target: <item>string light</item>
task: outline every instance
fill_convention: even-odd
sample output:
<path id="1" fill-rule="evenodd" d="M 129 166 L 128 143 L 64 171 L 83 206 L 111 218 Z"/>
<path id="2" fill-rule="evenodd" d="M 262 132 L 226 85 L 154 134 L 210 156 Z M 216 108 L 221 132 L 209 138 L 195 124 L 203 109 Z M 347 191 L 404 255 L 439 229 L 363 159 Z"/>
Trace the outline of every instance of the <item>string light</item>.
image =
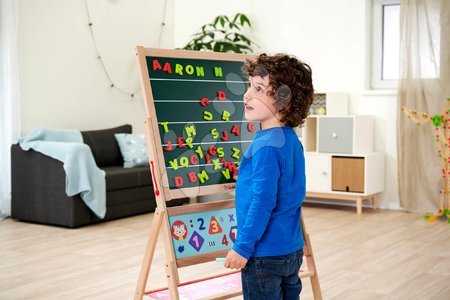
<path id="1" fill-rule="evenodd" d="M 95 37 L 93 27 L 94 24 L 91 18 L 89 9 L 88 0 L 85 0 L 85 5 L 86 13 L 88 20 L 89 31 L 96 55 L 97 58 L 109 83 L 109 87 L 116 90 L 121 93 L 128 96 L 133 100 L 136 94 L 141 93 L 141 87 L 133 92 L 126 91 L 126 90 L 120 87 L 115 83 L 114 83 L 110 74 L 100 54 L 99 48 Z M 166 20 L 167 0 L 165 0 L 164 5 L 163 13 L 162 17 L 161 28 L 158 40 L 158 48 L 160 48 L 164 29 L 166 24 Z"/>

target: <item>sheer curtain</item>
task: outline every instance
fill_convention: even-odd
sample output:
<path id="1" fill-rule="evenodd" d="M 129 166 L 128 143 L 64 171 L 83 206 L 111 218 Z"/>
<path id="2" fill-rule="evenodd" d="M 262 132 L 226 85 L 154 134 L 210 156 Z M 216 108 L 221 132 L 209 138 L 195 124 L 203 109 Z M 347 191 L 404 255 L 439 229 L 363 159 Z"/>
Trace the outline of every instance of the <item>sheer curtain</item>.
<path id="1" fill-rule="evenodd" d="M 20 131 L 20 106 L 19 77 L 17 37 L 18 21 L 18 5 L 16 0 L 0 0 L 0 219 L 10 215 L 11 204 L 10 147 L 12 143 L 16 142 Z"/>
<path id="2" fill-rule="evenodd" d="M 414 109 L 418 112 L 425 112 L 432 116 L 445 114 L 447 99 L 450 95 L 450 0 L 402 0 L 400 8 L 400 55 L 401 61 L 398 100 L 398 151 L 399 191 L 401 207 L 409 211 L 436 211 L 439 206 L 439 201 L 442 178 L 441 166 L 435 144 L 435 127 L 431 122 L 418 126 L 401 111 L 402 106 Z"/>

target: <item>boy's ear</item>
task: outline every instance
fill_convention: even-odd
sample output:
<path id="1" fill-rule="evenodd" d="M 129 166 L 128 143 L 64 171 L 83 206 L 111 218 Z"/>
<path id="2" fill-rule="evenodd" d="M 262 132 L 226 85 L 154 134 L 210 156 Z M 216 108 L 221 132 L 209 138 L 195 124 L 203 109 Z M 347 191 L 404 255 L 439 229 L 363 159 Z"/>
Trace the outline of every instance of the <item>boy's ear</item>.
<path id="1" fill-rule="evenodd" d="M 274 95 L 275 103 L 276 106 L 278 110 L 282 110 L 286 108 L 288 105 L 292 97 L 292 93 L 290 88 L 287 85 L 283 84 L 276 91 Z"/>

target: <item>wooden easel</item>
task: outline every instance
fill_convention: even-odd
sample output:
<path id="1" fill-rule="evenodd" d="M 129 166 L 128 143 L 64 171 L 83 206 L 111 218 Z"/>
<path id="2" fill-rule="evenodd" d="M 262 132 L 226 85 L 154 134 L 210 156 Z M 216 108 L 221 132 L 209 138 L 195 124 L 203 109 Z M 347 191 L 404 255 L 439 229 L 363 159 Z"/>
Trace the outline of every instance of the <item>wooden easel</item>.
<path id="1" fill-rule="evenodd" d="M 210 276 L 194 282 L 187 282 L 181 283 L 178 274 L 178 268 L 190 266 L 214 260 L 218 257 L 225 257 L 229 249 L 224 249 L 181 258 L 176 257 L 172 236 L 170 218 L 186 215 L 207 213 L 213 211 L 222 211 L 234 208 L 234 199 L 176 207 L 167 207 L 166 202 L 172 199 L 190 196 L 205 195 L 223 192 L 235 186 L 231 183 L 223 183 L 211 185 L 173 189 L 170 185 L 163 153 L 156 111 L 148 70 L 147 56 L 174 58 L 179 57 L 193 59 L 211 59 L 237 61 L 242 61 L 245 57 L 240 55 L 167 50 L 155 49 L 146 49 L 142 47 L 137 47 L 137 53 L 141 74 L 141 79 L 147 116 L 145 122 L 148 155 L 157 205 L 154 216 L 150 234 L 141 268 L 134 299 L 142 299 L 146 294 L 145 290 L 159 234 L 162 234 L 166 258 L 165 264 L 168 286 L 166 290 L 168 299 L 180 299 L 179 289 L 183 287 L 213 280 L 218 276 Z M 300 278 L 310 278 L 315 300 L 321 300 L 322 296 L 309 235 L 306 231 L 302 215 L 303 236 L 305 241 L 304 252 L 307 270 L 302 270 L 299 274 Z M 242 294 L 241 288 L 234 288 L 215 295 L 209 295 L 206 299 L 225 299 Z M 221 275 L 236 278 L 237 272 L 228 272 Z"/>

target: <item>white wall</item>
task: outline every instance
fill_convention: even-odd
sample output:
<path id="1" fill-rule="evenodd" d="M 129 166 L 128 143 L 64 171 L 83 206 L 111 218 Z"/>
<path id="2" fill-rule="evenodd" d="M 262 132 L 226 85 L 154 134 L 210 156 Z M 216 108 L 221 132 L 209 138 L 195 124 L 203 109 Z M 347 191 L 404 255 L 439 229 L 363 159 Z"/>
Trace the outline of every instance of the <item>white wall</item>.
<path id="1" fill-rule="evenodd" d="M 207 0 L 169 0 L 165 33 L 160 48 L 182 47 L 201 26 L 219 14 L 234 15 L 237 11 L 247 14 L 253 22 L 254 30 L 249 33 L 260 46 L 257 52 L 287 52 L 297 56 L 310 64 L 313 70 L 315 87 L 318 92 L 343 91 L 350 94 L 350 113 L 375 115 L 375 150 L 386 153 L 386 190 L 379 200 L 381 207 L 398 208 L 396 141 L 396 95 L 367 91 L 369 35 L 368 24 L 370 13 L 369 0 L 279 0 L 275 2 L 266 0 L 229 1 Z M 22 134 L 37 126 L 60 128 L 99 129 L 131 122 L 135 132 L 142 132 L 145 112 L 141 93 L 132 101 L 127 97 L 110 88 L 95 54 L 88 30 L 84 0 L 20 0 L 20 35 L 19 39 L 21 72 L 22 108 Z M 134 48 L 137 44 L 156 48 L 164 1 L 131 0 L 127 1 L 88 0 L 100 50 L 114 81 L 126 90 L 132 91 L 140 87 L 134 53 Z"/>
<path id="2" fill-rule="evenodd" d="M 271 53 L 282 52 L 293 54 L 310 64 L 313 70 L 315 86 L 316 90 L 348 91 L 351 84 L 351 78 L 350 74 L 352 70 L 350 65 L 355 46 L 354 38 L 349 31 L 353 31 L 355 25 L 361 27 L 360 31 L 364 30 L 363 24 L 355 24 L 354 17 L 358 17 L 357 22 L 364 22 L 364 16 L 359 16 L 361 10 L 360 3 L 365 4 L 360 0 L 347 1 L 319 0 L 312 1 L 302 0 L 280 0 L 275 2 L 266 0 L 230 1 L 193 0 L 189 1 L 177 1 L 175 8 L 175 28 L 174 38 L 175 46 L 180 47 L 184 45 L 192 33 L 197 32 L 204 23 L 212 21 L 215 16 L 219 14 L 232 15 L 237 12 L 244 12 L 252 20 L 254 28 L 251 35 L 260 47 L 256 52 L 267 52 Z M 203 12 L 198 12 L 197 7 L 204 7 Z M 356 46 L 365 46 L 356 43 Z"/>
<path id="3" fill-rule="evenodd" d="M 379 199 L 381 207 L 391 209 L 400 209 L 398 190 L 397 147 L 397 98 L 395 93 L 373 92 L 366 91 L 359 96 L 357 105 L 359 114 L 369 115 L 373 115 L 375 119 L 374 140 L 375 151 L 385 152 L 385 191 Z"/>
<path id="4" fill-rule="evenodd" d="M 182 47 L 189 39 L 190 35 L 198 31 L 202 25 L 213 20 L 216 15 L 223 14 L 232 15 L 238 11 L 247 14 L 253 23 L 254 28 L 250 35 L 261 47 L 256 51 L 269 53 L 284 52 L 292 54 L 307 62 L 312 67 L 315 89 L 319 92 L 344 91 L 350 94 L 349 113 L 374 115 L 375 121 L 375 150 L 386 153 L 385 191 L 378 200 L 379 205 L 384 208 L 398 209 L 399 203 L 397 181 L 396 109 L 396 95 L 391 92 L 373 92 L 367 91 L 370 55 L 370 0 L 317 0 L 313 1 L 303 0 L 279 0 L 275 2 L 267 0 L 231 1 L 192 0 L 176 2 L 174 14 L 175 23 L 174 42 L 175 47 Z M 201 13 L 198 7 L 202 7 Z"/>
<path id="5" fill-rule="evenodd" d="M 107 128 L 128 123 L 132 124 L 134 132 L 143 132 L 143 124 L 145 115 L 142 94 L 138 93 L 134 99 L 111 88 L 96 55 L 89 31 L 85 0 L 20 0 L 19 13 L 19 55 L 22 101 L 21 130 L 23 134 L 38 126 L 82 130 Z M 157 48 L 164 6 L 164 1 L 131 0 L 127 1 L 106 1 L 88 0 L 93 28 L 100 52 L 114 82 L 124 90 L 132 92 L 140 89 L 140 85 L 134 48 L 138 45 Z M 160 47 L 173 48 L 173 0 L 169 0 L 167 11 L 167 23 Z"/>

